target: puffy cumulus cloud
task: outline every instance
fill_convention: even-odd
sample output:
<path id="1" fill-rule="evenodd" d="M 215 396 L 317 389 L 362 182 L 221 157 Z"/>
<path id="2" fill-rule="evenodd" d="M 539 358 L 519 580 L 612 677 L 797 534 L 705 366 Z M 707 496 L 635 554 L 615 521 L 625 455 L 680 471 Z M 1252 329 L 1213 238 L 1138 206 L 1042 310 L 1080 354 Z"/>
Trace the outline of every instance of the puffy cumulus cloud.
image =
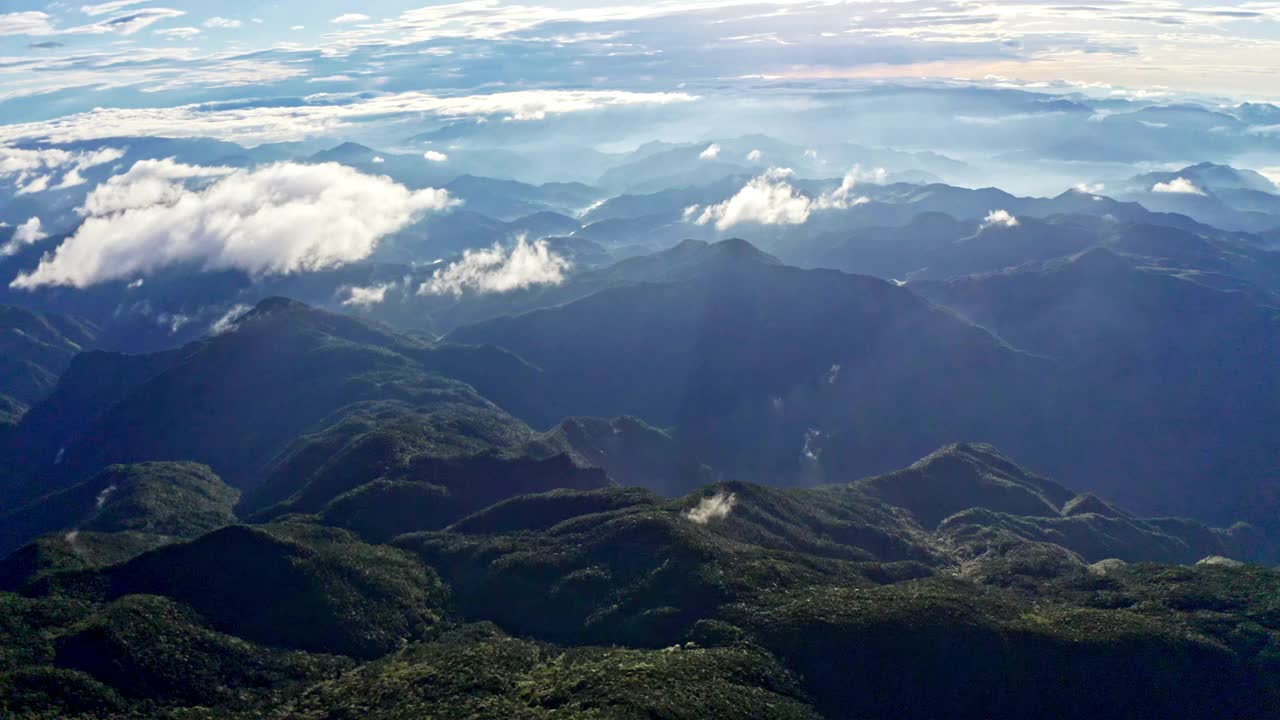
<path id="1" fill-rule="evenodd" d="M 706 525 L 715 520 L 722 520 L 728 517 L 736 505 L 736 494 L 726 492 L 722 490 L 714 495 L 702 498 L 699 504 L 685 513 L 685 517 L 690 521 L 699 525 Z"/>
<path id="2" fill-rule="evenodd" d="M 333 18 L 330 23 L 337 24 L 350 24 L 364 22 L 371 20 L 371 18 L 367 15 L 359 13 L 346 13 Z"/>
<path id="3" fill-rule="evenodd" d="M 859 182 L 869 179 L 875 182 L 883 182 L 887 174 L 883 167 L 869 173 L 864 172 L 859 165 L 854 165 L 844 176 L 840 185 L 834 190 L 820 196 L 814 204 L 819 209 L 845 209 L 870 202 L 868 197 L 855 195 L 855 190 Z"/>
<path id="4" fill-rule="evenodd" d="M 771 168 L 761 175 L 751 180 L 732 197 L 721 203 L 704 207 L 695 206 L 685 209 L 685 218 L 701 225 L 713 224 L 721 231 L 745 222 L 771 225 L 790 224 L 802 224 L 807 221 L 812 209 L 812 200 L 796 191 L 789 181 L 794 172 L 786 168 Z"/>
<path id="5" fill-rule="evenodd" d="M 717 229 L 723 231 L 741 223 L 752 223 L 768 225 L 798 225 L 807 222 L 812 212 L 824 210 L 843 210 L 867 203 L 870 199 L 854 195 L 859 170 L 855 167 L 844 178 L 840 186 L 815 198 L 800 193 L 790 182 L 795 173 L 789 168 L 772 168 L 751 180 L 732 197 L 722 203 L 706 206 L 691 206 L 684 211 L 684 219 L 700 225 L 714 224 Z"/>
<path id="6" fill-rule="evenodd" d="M 750 162 L 758 162 L 763 158 L 762 152 L 758 149 L 753 149 L 746 155 L 746 159 Z"/>
<path id="7" fill-rule="evenodd" d="M 124 151 L 113 148 L 106 148 L 90 151 L 71 151 L 59 148 L 21 148 L 0 146 L 0 179 L 13 181 L 17 186 L 19 195 L 42 192 L 50 188 L 63 189 L 83 184 L 85 181 L 80 172 L 87 169 L 116 161 L 124 156 Z M 53 181 L 57 173 L 63 173 L 62 180 L 55 185 Z"/>
<path id="8" fill-rule="evenodd" d="M 1151 189 L 1152 193 L 1173 194 L 1184 194 L 1204 196 L 1206 193 L 1191 181 L 1183 177 L 1178 177 L 1168 182 L 1156 183 Z"/>
<path id="9" fill-rule="evenodd" d="M 0 257 L 7 257 L 15 254 L 25 247 L 48 237 L 42 226 L 42 222 L 39 217 L 31 217 L 24 223 L 17 226 L 9 241 L 0 246 Z"/>
<path id="10" fill-rule="evenodd" d="M 387 283 L 378 285 L 363 287 L 355 286 L 344 288 L 347 298 L 342 301 L 343 306 L 366 307 L 383 303 L 388 291 L 395 287 L 395 283 Z"/>
<path id="11" fill-rule="evenodd" d="M 1009 228 L 1017 227 L 1020 223 L 1017 217 L 1013 215 L 1006 210 L 1001 209 L 990 211 L 984 219 L 982 226 L 984 228 L 1000 227 Z"/>
<path id="12" fill-rule="evenodd" d="M 713 160 L 718 158 L 721 151 L 721 145 L 714 143 L 712 143 L 699 153 L 699 159 L 704 160 Z"/>
<path id="13" fill-rule="evenodd" d="M 126 172 L 112 177 L 89 193 L 79 211 L 84 216 L 105 216 L 129 210 L 144 209 L 155 206 L 176 204 L 189 191 L 182 181 L 230 175 L 235 170 L 227 167 L 195 166 L 179 163 L 171 158 L 160 160 L 143 160 L 136 163 Z"/>
<path id="14" fill-rule="evenodd" d="M 218 105 L 187 105 L 164 108 L 102 108 L 45 121 L 0 125 L 0 144 L 32 139 L 63 143 L 124 136 L 211 137 L 246 143 L 275 142 L 330 135 L 357 123 L 381 119 L 427 115 L 448 118 L 501 116 L 509 120 L 529 120 L 623 106 L 665 105 L 695 101 L 698 97 L 684 93 L 607 90 L 525 90 L 484 94 L 444 97 L 416 91 L 346 98 L 340 103 L 329 97 L 312 98 L 304 105 L 225 108 Z M 292 77 L 304 72 L 294 67 L 287 76 Z M 226 68 L 217 71 L 225 77 Z M 167 89 L 162 83 L 154 89 Z"/>
<path id="15" fill-rule="evenodd" d="M 439 163 L 447 162 L 449 158 L 447 154 L 432 150 L 429 150 L 423 154 L 424 159 L 430 162 Z"/>
<path id="16" fill-rule="evenodd" d="M 80 228 L 32 271 L 18 276 L 10 287 L 25 289 L 57 285 L 84 287 L 101 282 L 144 275 L 178 264 L 192 264 L 207 270 L 237 269 L 254 275 L 293 273 L 334 267 L 368 257 L 383 237 L 406 226 L 427 211 L 444 209 L 454 204 L 446 191 L 434 189 L 412 191 L 384 177 L 370 176 L 338 164 L 303 165 L 280 163 L 249 171 L 215 172 L 215 179 L 199 187 L 189 188 L 183 175 L 198 176 L 199 171 L 175 164 L 166 170 L 141 172 L 136 178 L 146 187 L 135 192 L 124 182 L 82 208 L 87 217 Z M 152 181 L 167 174 L 171 188 L 157 192 Z M 140 205 L 141 199 L 156 199 L 156 204 Z"/>
<path id="17" fill-rule="evenodd" d="M 539 285 L 558 285 L 563 283 L 565 274 L 572 266 L 570 261 L 553 253 L 545 240 L 530 242 L 522 234 L 509 250 L 496 243 L 492 248 L 466 251 L 462 259 L 436 271 L 431 278 L 420 287 L 419 294 L 426 295 L 450 294 L 459 296 L 468 291 L 479 293 L 504 293 Z"/>

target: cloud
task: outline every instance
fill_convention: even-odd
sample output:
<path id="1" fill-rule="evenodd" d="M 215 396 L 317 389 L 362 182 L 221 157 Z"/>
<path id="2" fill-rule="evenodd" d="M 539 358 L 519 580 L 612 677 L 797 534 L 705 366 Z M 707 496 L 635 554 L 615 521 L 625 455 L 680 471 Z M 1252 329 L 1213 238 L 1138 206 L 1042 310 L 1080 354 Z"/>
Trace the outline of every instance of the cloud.
<path id="1" fill-rule="evenodd" d="M 419 289 L 420 295 L 435 295 L 450 294 L 459 296 L 468 291 L 479 293 L 504 293 L 527 288 L 536 285 L 558 285 L 564 282 L 564 273 L 573 267 L 568 260 L 553 253 L 545 240 L 530 242 L 522 234 L 510 249 L 504 249 L 499 243 L 488 249 L 466 251 L 462 259 L 436 271 Z"/>
<path id="2" fill-rule="evenodd" d="M 334 24 L 348 24 L 364 22 L 372 19 L 367 15 L 356 13 L 348 13 L 334 17 L 330 22 Z"/>
<path id="3" fill-rule="evenodd" d="M 69 34 L 102 34 L 111 33 L 123 35 L 132 35 L 160 21 L 185 16 L 185 12 L 180 10 L 168 8 L 145 8 L 114 16 L 89 25 L 79 26 L 60 31 Z"/>
<path id="4" fill-rule="evenodd" d="M 1001 209 L 990 211 L 982 223 L 982 228 L 1000 227 L 1013 228 L 1020 225 L 1020 221 L 1013 215 L 1006 210 Z"/>
<path id="5" fill-rule="evenodd" d="M 1203 196 L 1207 194 L 1191 181 L 1183 177 L 1178 177 L 1173 180 L 1155 184 L 1151 189 L 1152 193 L 1173 194 L 1186 194 Z"/>
<path id="6" fill-rule="evenodd" d="M 861 166 L 855 164 L 845 175 L 842 179 L 841 185 L 831 192 L 822 194 L 815 203 L 816 209 L 845 209 L 870 202 L 869 198 L 855 195 L 854 191 L 858 183 L 869 179 L 875 182 L 882 183 L 887 175 L 883 168 L 879 168 L 869 173 L 862 171 Z"/>
<path id="7" fill-rule="evenodd" d="M 201 32 L 197 27 L 182 27 L 158 30 L 154 31 L 156 35 L 168 37 L 173 37 L 181 39 L 188 39 L 200 35 Z"/>
<path id="8" fill-rule="evenodd" d="M 81 12 L 87 15 L 94 16 L 113 13 L 130 6 L 140 4 L 148 0 L 113 0 L 111 1 L 93 5 L 85 5 L 80 8 Z"/>
<path id="9" fill-rule="evenodd" d="M 714 520 L 722 520 L 728 517 L 736 504 L 736 494 L 724 492 L 723 489 L 712 496 L 702 498 L 697 506 L 687 511 L 684 516 L 690 521 L 699 525 L 706 525 Z"/>
<path id="10" fill-rule="evenodd" d="M 91 193 L 82 211 L 87 216 L 80 228 L 32 271 L 18 276 L 10 287 L 25 289 L 62 285 L 81 287 L 148 274 L 184 263 L 205 270 L 237 269 L 253 275 L 286 274 L 334 267 L 368 258 L 382 238 L 405 227 L 427 211 L 444 209 L 454 204 L 444 189 L 412 191 L 384 177 L 366 175 L 340 164 L 303 165 L 284 163 L 226 173 L 223 168 L 197 168 L 170 162 L 169 166 L 147 165 L 132 177 Z M 192 179 L 205 181 L 195 189 L 187 185 Z"/>
<path id="11" fill-rule="evenodd" d="M 795 172 L 788 168 L 772 168 L 751 180 L 731 198 L 718 204 L 685 208 L 684 219 L 700 225 L 714 224 L 721 232 L 741 223 L 754 223 L 768 225 L 797 225 L 807 223 L 811 212 L 825 210 L 843 210 L 870 202 L 867 198 L 856 196 L 853 192 L 861 171 L 856 165 L 843 179 L 841 185 L 834 190 L 813 198 L 800 193 L 789 183 Z"/>
<path id="12" fill-rule="evenodd" d="M 447 154 L 432 150 L 425 152 L 423 156 L 427 161 L 438 163 L 448 162 L 448 158 Z"/>
<path id="13" fill-rule="evenodd" d="M 762 158 L 762 152 L 757 149 L 753 149 L 747 154 L 746 159 L 751 162 L 759 162 Z"/>
<path id="14" fill-rule="evenodd" d="M 366 307 L 384 302 L 386 293 L 395 286 L 394 282 L 366 287 L 359 287 L 355 286 L 347 288 L 348 297 L 341 303 L 345 306 Z"/>
<path id="15" fill-rule="evenodd" d="M 807 221 L 812 208 L 812 200 L 798 193 L 788 181 L 795 174 L 788 168 L 771 168 L 763 174 L 751 180 L 735 195 L 722 203 L 701 208 L 693 206 L 685 210 L 685 217 L 700 225 L 715 224 L 716 228 L 722 231 L 741 223 L 748 222 L 770 225 L 789 224 L 802 224 Z"/>
<path id="16" fill-rule="evenodd" d="M 18 194 L 28 194 L 46 191 L 51 185 L 56 189 L 64 189 L 85 183 L 80 171 L 116 161 L 124 156 L 124 150 L 112 148 L 102 148 L 90 151 L 71 151 L 55 147 L 39 148 L 19 148 L 0 145 L 0 180 L 12 180 L 18 188 Z M 63 172 L 63 179 L 59 184 L 53 185 L 54 176 Z"/>
<path id="17" fill-rule="evenodd" d="M 54 34 L 56 31 L 50 22 L 50 16 L 44 12 L 36 11 L 0 14 L 0 36 L 25 35 L 45 35 Z"/>
<path id="18" fill-rule="evenodd" d="M 237 19 L 232 19 L 216 16 L 208 19 L 202 23 L 203 27 L 213 29 L 236 29 L 242 27 L 243 23 Z"/>
<path id="19" fill-rule="evenodd" d="M 37 217 L 31 217 L 24 223 L 17 226 L 13 234 L 8 242 L 0 246 L 0 257 L 8 257 L 17 253 L 27 246 L 49 237 L 43 230 L 41 220 Z"/>
<path id="20" fill-rule="evenodd" d="M 251 310 L 251 306 L 244 304 L 237 304 L 232 307 L 225 313 L 212 323 L 209 329 L 209 334 L 214 336 L 223 334 L 234 329 L 236 321 L 240 319 L 243 315 Z"/>
<path id="21" fill-rule="evenodd" d="M 713 143 L 706 147 L 699 155 L 699 159 L 704 160 L 712 160 L 717 159 L 721 151 L 721 145 Z"/>
<path id="22" fill-rule="evenodd" d="M 97 217 L 110 215 L 130 210 L 139 210 L 161 205 L 174 205 L 189 191 L 181 181 L 230 175 L 234 172 L 234 168 L 224 167 L 196 166 L 179 163 L 171 158 L 160 160 L 143 160 L 136 163 L 125 173 L 113 176 L 97 187 L 88 195 L 79 211 L 83 215 Z"/>
<path id="23" fill-rule="evenodd" d="M 513 120 L 537 120 L 553 115 L 585 112 L 619 106 L 665 105 L 695 101 L 697 97 L 686 93 L 640 92 L 613 90 L 525 90 L 508 92 L 446 97 L 420 92 L 392 93 L 337 102 L 327 97 L 313 98 L 301 105 L 226 108 L 218 105 L 189 105 L 161 108 L 100 108 L 51 120 L 20 124 L 0 125 L 0 143 L 35 140 L 69 142 L 125 136 L 205 137 L 235 140 L 244 143 L 274 142 L 331 135 L 360 122 L 427 115 L 449 118 L 503 116 Z M 227 69 L 213 70 L 223 86 L 230 82 Z M 301 75 L 301 69 L 282 68 L 284 78 Z M 267 80 L 250 75 L 243 82 Z"/>

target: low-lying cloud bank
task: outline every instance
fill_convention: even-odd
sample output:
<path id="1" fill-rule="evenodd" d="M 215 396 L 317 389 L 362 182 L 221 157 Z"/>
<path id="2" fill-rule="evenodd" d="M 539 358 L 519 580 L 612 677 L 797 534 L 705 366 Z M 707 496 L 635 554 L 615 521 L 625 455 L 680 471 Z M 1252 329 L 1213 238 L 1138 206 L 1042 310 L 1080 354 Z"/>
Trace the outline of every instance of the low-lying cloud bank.
<path id="1" fill-rule="evenodd" d="M 799 225 L 807 222 L 812 212 L 822 210 L 846 209 L 869 202 L 867 198 L 855 195 L 854 191 L 861 178 L 865 176 L 859 167 L 852 168 L 844 177 L 840 186 L 815 198 L 800 193 L 790 182 L 795 173 L 791 169 L 775 167 L 752 179 L 732 197 L 718 204 L 685 208 L 684 219 L 700 225 L 714 224 L 717 229 L 723 231 L 741 223 L 752 223 L 768 225 Z"/>
<path id="2" fill-rule="evenodd" d="M 18 276 L 10 286 L 23 289 L 60 285 L 80 287 L 146 275 L 178 264 L 193 264 L 204 270 L 240 270 L 253 275 L 283 274 L 331 268 L 369 257 L 383 237 L 402 229 L 429 211 L 446 209 L 455 203 L 444 189 L 412 191 L 385 177 L 370 176 L 338 164 L 302 165 L 284 162 L 249 171 L 184 165 L 170 161 L 143 161 L 91 192 L 80 211 L 87 217 L 76 233 L 41 261 L 36 270 Z"/>
<path id="3" fill-rule="evenodd" d="M 551 116 L 624 106 L 664 105 L 694 101 L 696 96 L 683 93 L 606 90 L 525 90 L 450 97 L 420 92 L 392 93 L 353 100 L 318 96 L 301 105 L 224 108 L 217 105 L 188 105 L 165 108 L 103 108 L 45 121 L 0 126 L 0 142 L 39 140 L 62 143 L 122 136 L 213 137 L 247 143 L 272 142 L 326 136 L 357 123 L 378 119 L 427 115 L 450 118 L 469 117 L 499 117 L 511 121 L 538 120 Z"/>
<path id="4" fill-rule="evenodd" d="M 431 279 L 421 285 L 418 294 L 427 295 L 453 294 L 458 297 L 468 291 L 478 293 L 503 293 L 527 288 L 536 285 L 558 285 L 564 282 L 565 274 L 572 266 L 570 261 L 553 253 L 545 240 L 531 242 L 521 235 L 510 249 L 497 245 L 487 249 L 466 251 L 462 259 L 436 271 Z"/>
<path id="5" fill-rule="evenodd" d="M 1183 177 L 1178 177 L 1168 182 L 1163 182 L 1155 184 L 1151 189 L 1152 193 L 1169 194 L 1184 194 L 1204 196 L 1205 192 L 1197 186 L 1191 181 Z"/>

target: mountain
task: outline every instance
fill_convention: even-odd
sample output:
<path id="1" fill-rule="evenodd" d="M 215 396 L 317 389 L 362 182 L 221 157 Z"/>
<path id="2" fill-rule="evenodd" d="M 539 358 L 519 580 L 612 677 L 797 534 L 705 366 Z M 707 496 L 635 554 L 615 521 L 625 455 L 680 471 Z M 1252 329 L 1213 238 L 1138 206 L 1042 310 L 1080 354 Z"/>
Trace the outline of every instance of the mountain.
<path id="1" fill-rule="evenodd" d="M 1114 219 L 1075 214 L 1051 216 L 1045 219 L 1023 217 L 1014 225 L 986 225 L 973 221 L 961 221 L 942 213 L 922 213 L 906 224 L 813 235 L 778 241 L 772 248 L 784 261 L 804 267 L 826 267 L 888 278 L 914 281 L 945 280 L 972 274 L 984 274 L 1072 256 L 1097 246 L 1140 258 L 1145 262 L 1199 274 L 1205 282 L 1240 283 L 1270 290 L 1280 289 L 1280 255 L 1263 249 L 1257 237 L 1219 237 L 1157 224 L 1119 222 Z"/>
<path id="2" fill-rule="evenodd" d="M 90 479 L 73 487 L 45 496 L 0 515 L 0 554 L 7 553 L 30 538 L 52 532 L 83 531 L 100 533 L 131 532 L 171 538 L 190 538 L 235 522 L 234 507 L 240 494 L 226 485 L 206 467 L 187 463 L 145 463 L 137 465 L 112 466 Z"/>
<path id="3" fill-rule="evenodd" d="M 11 556 L 0 564 L 9 592 L 0 592 L 0 704 L 15 717 L 181 717 L 200 707 L 221 717 L 415 717 L 425 709 L 455 717 L 633 717 L 821 718 L 893 716 L 927 718 L 947 714 L 1011 719 L 1050 705 L 1060 717 L 1202 716 L 1268 717 L 1280 704 L 1269 678 L 1268 648 L 1280 635 L 1271 607 L 1280 574 L 1229 558 L 1274 561 L 1275 548 L 1242 524 L 1225 531 L 1189 521 L 1145 519 L 1036 475 L 988 445 L 947 446 L 903 470 L 844 484 L 793 490 L 722 481 L 670 501 L 636 488 L 563 489 L 508 498 L 443 527 L 375 545 L 327 524 L 341 516 L 297 515 L 265 524 L 228 526 L 103 564 L 77 563 L 25 568 Z M 164 482 L 208 473 L 192 465 L 111 469 L 113 484 Z M 101 527 L 100 538 L 127 537 L 132 526 Z M 1104 553 L 1122 548 L 1134 565 Z"/>
<path id="4" fill-rule="evenodd" d="M 957 437 L 974 436 L 1013 442 L 1024 435 L 1009 418 L 1032 414 L 1034 379 L 1051 372 L 1046 362 L 1015 351 L 983 331 L 927 303 L 908 290 L 874 278 L 782 266 L 743 241 L 730 241 L 710 248 L 732 261 L 703 266 L 704 272 L 663 282 L 620 285 L 563 305 L 461 328 L 447 335 L 449 342 L 502 346 L 541 370 L 548 391 L 531 422 L 545 425 L 566 416 L 612 417 L 631 414 L 657 426 L 674 426 L 686 454 L 732 476 L 778 483 L 813 482 L 813 475 L 836 477 L 887 470 Z M 640 266 L 686 254 L 702 255 L 708 246 L 683 245 L 661 258 L 629 261 Z"/>
<path id="5" fill-rule="evenodd" d="M 440 418 L 439 431 L 459 422 L 460 443 L 474 453 L 489 448 L 471 435 L 480 424 L 492 425 L 497 436 L 523 438 L 532 434 L 523 424 L 499 410 L 476 390 L 501 398 L 514 397 L 509 406 L 522 409 L 516 392 L 537 379 L 535 371 L 501 351 L 434 344 L 356 319 L 315 310 L 295 302 L 277 298 L 264 301 L 222 333 L 167 353 L 140 356 L 82 355 L 50 398 L 35 408 L 14 432 L 13 444 L 22 449 L 23 472 L 4 489 L 12 500 L 31 499 L 81 482 L 108 465 L 178 458 L 208 464 L 233 487 L 250 490 L 267 479 L 272 461 L 304 435 L 340 427 L 374 407 L 388 408 L 392 416 L 416 413 Z M 475 388 L 454 377 L 465 377 L 477 383 Z M 321 463 L 328 459 L 311 456 L 308 462 Z"/>
<path id="6" fill-rule="evenodd" d="M 15 306 L 0 306 L 0 424 L 17 422 L 28 406 L 41 400 L 53 389 L 59 377 L 76 354 L 91 348 L 96 341 L 98 330 L 93 325 L 67 316 L 35 313 Z"/>
<path id="7" fill-rule="evenodd" d="M 1280 187 L 1264 176 L 1254 171 L 1209 163 L 1200 163 L 1177 171 L 1148 173 L 1131 178 L 1122 185 L 1121 197 L 1134 200 L 1155 211 L 1180 213 L 1223 229 L 1251 232 L 1264 232 L 1280 227 Z"/>
<path id="8" fill-rule="evenodd" d="M 1261 521 L 1271 512 L 1267 479 L 1273 464 L 1280 388 L 1268 367 L 1280 348 L 1280 302 L 1273 291 L 1224 280 L 1206 272 L 1166 267 L 1100 247 L 1070 258 L 1012 270 L 936 283 L 911 284 L 917 291 L 987 329 L 1021 350 L 1052 359 L 1062 372 L 1039 392 L 1052 401 L 1060 437 L 1071 440 L 1058 450 L 1049 447 L 1035 460 L 1061 477 L 1099 480 L 1090 489 L 1104 489 L 1123 504 L 1153 513 L 1192 514 L 1211 519 L 1244 518 Z"/>

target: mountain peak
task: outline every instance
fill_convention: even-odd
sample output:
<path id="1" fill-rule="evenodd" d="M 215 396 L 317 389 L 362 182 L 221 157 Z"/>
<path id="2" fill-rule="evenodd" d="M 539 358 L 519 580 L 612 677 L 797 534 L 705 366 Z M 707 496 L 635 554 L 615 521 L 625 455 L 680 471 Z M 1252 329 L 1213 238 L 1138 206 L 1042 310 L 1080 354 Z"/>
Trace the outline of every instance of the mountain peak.
<path id="1" fill-rule="evenodd" d="M 307 305 L 299 301 L 279 296 L 272 296 L 264 299 L 257 303 L 254 308 L 243 316 L 243 318 L 266 316 L 281 313 L 302 311 L 312 309 Z"/>
<path id="2" fill-rule="evenodd" d="M 744 260 L 752 260 L 762 264 L 775 265 L 783 264 L 779 259 L 761 250 L 751 243 L 741 238 L 731 238 L 709 245 L 710 250 L 717 255 L 730 258 Z"/>

